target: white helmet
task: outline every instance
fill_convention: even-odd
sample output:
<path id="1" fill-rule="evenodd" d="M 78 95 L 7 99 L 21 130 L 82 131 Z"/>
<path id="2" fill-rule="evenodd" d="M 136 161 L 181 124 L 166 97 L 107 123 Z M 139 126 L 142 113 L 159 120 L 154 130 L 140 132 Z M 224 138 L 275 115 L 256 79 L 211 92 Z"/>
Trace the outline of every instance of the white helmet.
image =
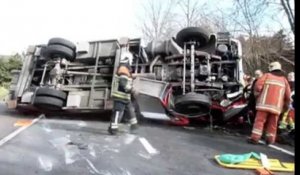
<path id="1" fill-rule="evenodd" d="M 133 55 L 129 52 L 125 52 L 121 54 L 120 63 L 124 63 L 127 64 L 132 65 L 133 57 Z"/>
<path id="2" fill-rule="evenodd" d="M 280 70 L 282 70 L 281 64 L 278 62 L 274 62 L 270 63 L 269 67 L 269 71 Z"/>

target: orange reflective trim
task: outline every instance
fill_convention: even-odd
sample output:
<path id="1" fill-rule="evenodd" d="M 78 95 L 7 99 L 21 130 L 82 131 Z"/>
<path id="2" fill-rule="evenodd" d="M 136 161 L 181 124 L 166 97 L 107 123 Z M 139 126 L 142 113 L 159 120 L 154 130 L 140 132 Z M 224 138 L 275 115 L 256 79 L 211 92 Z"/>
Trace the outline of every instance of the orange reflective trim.
<path id="1" fill-rule="evenodd" d="M 262 103 L 264 104 L 266 100 L 267 95 L 269 87 L 269 85 L 266 85 L 266 86 L 263 90 L 262 96 L 263 94 L 261 102 Z"/>
<path id="2" fill-rule="evenodd" d="M 273 85 L 280 86 L 284 88 L 285 88 L 285 84 L 280 81 L 272 80 L 267 80 L 265 84 Z"/>

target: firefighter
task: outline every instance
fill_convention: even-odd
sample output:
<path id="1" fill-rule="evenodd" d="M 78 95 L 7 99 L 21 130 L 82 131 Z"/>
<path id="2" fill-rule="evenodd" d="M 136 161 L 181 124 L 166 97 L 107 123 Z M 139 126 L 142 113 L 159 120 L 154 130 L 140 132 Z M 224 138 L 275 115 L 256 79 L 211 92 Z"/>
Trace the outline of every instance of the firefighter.
<path id="1" fill-rule="evenodd" d="M 266 124 L 266 144 L 272 144 L 275 142 L 277 129 L 277 124 L 279 116 L 282 112 L 287 110 L 290 103 L 290 99 L 291 91 L 288 82 L 283 73 L 281 69 L 281 64 L 278 62 L 272 62 L 269 66 L 269 73 L 264 74 L 262 77 L 257 80 L 254 91 L 257 99 L 256 104 L 256 116 L 254 125 L 252 130 L 252 134 L 250 139 L 248 139 L 248 142 L 253 143 L 258 143 L 263 133 L 265 122 Z"/>
<path id="2" fill-rule="evenodd" d="M 133 55 L 129 52 L 125 52 L 121 54 L 120 63 L 116 73 L 112 91 L 113 105 L 113 113 L 111 117 L 111 120 L 110 125 L 108 129 L 108 132 L 113 135 L 116 135 L 118 131 L 118 124 L 121 120 L 124 113 L 125 112 L 127 112 L 127 116 L 129 117 L 130 128 L 131 132 L 132 130 L 136 130 L 138 126 L 135 111 L 133 105 L 131 101 L 131 96 L 133 93 L 135 97 L 137 94 L 132 85 L 132 81 L 131 66 L 133 59 Z"/>

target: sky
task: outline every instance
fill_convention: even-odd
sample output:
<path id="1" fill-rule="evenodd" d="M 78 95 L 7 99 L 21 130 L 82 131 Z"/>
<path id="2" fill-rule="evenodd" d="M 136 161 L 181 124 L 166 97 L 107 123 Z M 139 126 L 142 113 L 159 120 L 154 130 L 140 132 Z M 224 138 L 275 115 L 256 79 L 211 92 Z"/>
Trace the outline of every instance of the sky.
<path id="1" fill-rule="evenodd" d="M 124 36 L 129 36 L 134 37 L 140 35 L 137 30 L 135 18 L 135 11 L 134 9 L 138 0 L 105 0 L 0 0 L 0 22 L 1 26 L 0 31 L 0 54 L 11 54 L 17 52 L 21 52 L 27 48 L 31 44 L 37 44 L 46 43 L 52 37 L 62 37 L 74 42 L 83 41 L 118 38 Z"/>
<path id="2" fill-rule="evenodd" d="M 133 38 L 142 36 L 141 32 L 138 27 L 141 17 L 143 13 L 142 2 L 147 0 L 0 0 L 0 55 L 5 55 L 19 53 L 26 51 L 28 45 L 42 44 L 46 44 L 49 39 L 53 37 L 62 37 L 74 42 L 105 39 L 116 39 L 125 36 Z M 224 7 L 229 4 L 230 0 L 211 0 L 209 1 Z"/>

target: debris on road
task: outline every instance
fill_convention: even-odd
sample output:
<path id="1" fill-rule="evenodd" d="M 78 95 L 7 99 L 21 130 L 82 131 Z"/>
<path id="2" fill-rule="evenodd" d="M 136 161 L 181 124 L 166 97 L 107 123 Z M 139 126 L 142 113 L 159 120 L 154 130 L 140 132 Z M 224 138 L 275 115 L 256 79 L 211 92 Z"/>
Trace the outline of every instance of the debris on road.
<path id="1" fill-rule="evenodd" d="M 260 168 L 256 169 L 256 171 L 257 175 L 274 175 L 274 173 L 265 168 Z"/>
<path id="2" fill-rule="evenodd" d="M 19 120 L 15 122 L 14 125 L 16 127 L 28 126 L 29 125 L 32 123 L 32 120 Z"/>
<path id="3" fill-rule="evenodd" d="M 189 127 L 185 126 L 182 128 L 189 130 L 195 130 L 197 128 L 193 127 Z"/>
<path id="4" fill-rule="evenodd" d="M 44 171 L 48 171 L 47 172 L 52 170 L 53 166 L 53 164 L 50 158 L 43 156 L 39 156 L 38 159 L 40 166 Z"/>

